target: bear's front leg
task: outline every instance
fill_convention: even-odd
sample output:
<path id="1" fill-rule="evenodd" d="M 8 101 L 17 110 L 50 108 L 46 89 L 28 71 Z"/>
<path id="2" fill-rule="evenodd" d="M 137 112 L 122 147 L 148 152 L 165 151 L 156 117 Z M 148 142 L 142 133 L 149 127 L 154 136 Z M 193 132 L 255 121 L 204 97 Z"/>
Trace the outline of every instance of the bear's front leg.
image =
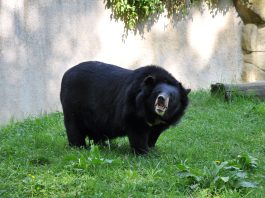
<path id="1" fill-rule="evenodd" d="M 152 131 L 149 136 L 148 141 L 148 146 L 152 148 L 156 146 L 155 145 L 157 141 L 159 136 L 160 136 L 161 132 L 159 131 Z"/>
<path id="2" fill-rule="evenodd" d="M 149 134 L 148 141 L 148 146 L 152 148 L 156 146 L 155 145 L 158 139 L 161 134 L 167 127 L 163 125 L 159 125 L 159 126 L 154 127 Z"/>
<path id="3" fill-rule="evenodd" d="M 140 154 L 147 154 L 149 149 L 148 146 L 148 133 L 144 132 L 140 133 L 142 132 L 134 130 L 130 130 L 126 133 L 128 133 L 128 136 L 131 148 L 132 148 L 135 153 L 135 154 L 139 155 Z"/>

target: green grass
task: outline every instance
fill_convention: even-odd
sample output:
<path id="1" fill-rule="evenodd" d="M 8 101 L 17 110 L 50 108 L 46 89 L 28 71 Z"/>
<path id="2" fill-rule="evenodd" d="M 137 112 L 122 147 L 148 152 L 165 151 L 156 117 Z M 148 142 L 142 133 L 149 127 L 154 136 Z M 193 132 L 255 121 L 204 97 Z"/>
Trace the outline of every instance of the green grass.
<path id="1" fill-rule="evenodd" d="M 264 185 L 265 157 L 265 103 L 249 99 L 237 98 L 228 103 L 216 98 L 205 92 L 191 93 L 191 102 L 186 114 L 179 125 L 168 130 L 159 138 L 156 149 L 146 156 L 136 156 L 131 153 L 126 138 L 122 138 L 112 141 L 108 147 L 100 148 L 100 153 L 95 146 L 92 151 L 86 150 L 73 149 L 68 147 L 63 122 L 63 117 L 61 113 L 55 113 L 32 119 L 27 119 L 22 122 L 13 122 L 4 127 L 0 128 L 0 197 L 243 197 L 264 197 L 265 193 Z M 257 188 L 238 189 L 226 188 L 220 190 L 208 187 L 200 187 L 193 191 L 190 190 L 185 179 L 180 177 L 178 166 L 183 160 L 190 167 L 201 170 L 205 167 L 210 167 L 214 161 L 224 161 L 233 160 L 241 153 L 246 153 L 258 159 L 257 170 L 250 175 L 249 179 L 257 183 Z"/>

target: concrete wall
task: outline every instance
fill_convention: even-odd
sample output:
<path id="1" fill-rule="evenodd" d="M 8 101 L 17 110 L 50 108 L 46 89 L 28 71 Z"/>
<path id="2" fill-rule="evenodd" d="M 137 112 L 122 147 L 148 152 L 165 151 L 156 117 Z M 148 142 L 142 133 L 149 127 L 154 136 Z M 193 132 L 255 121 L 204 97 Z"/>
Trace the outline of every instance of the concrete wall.
<path id="1" fill-rule="evenodd" d="M 193 9 L 189 19 L 178 22 L 171 23 L 163 17 L 152 27 L 151 31 L 145 31 L 144 37 L 130 33 L 125 41 L 122 41 L 123 25 L 110 19 L 110 10 L 105 10 L 103 0 L 14 0 L 10 1 L 0 0 L 0 123 L 6 123 L 10 118 L 21 119 L 27 116 L 51 111 L 60 110 L 59 93 L 61 77 L 68 68 L 80 62 L 88 60 L 99 60 L 129 68 L 134 68 L 148 64 L 158 64 L 169 70 L 178 79 L 183 81 L 184 85 L 193 89 L 208 88 L 211 83 L 219 81 L 224 82 L 236 81 L 240 79 L 242 64 L 242 53 L 240 45 L 241 24 L 235 10 L 231 8 L 226 15 L 218 14 L 214 19 L 207 9 L 203 14 L 197 9 Z"/>

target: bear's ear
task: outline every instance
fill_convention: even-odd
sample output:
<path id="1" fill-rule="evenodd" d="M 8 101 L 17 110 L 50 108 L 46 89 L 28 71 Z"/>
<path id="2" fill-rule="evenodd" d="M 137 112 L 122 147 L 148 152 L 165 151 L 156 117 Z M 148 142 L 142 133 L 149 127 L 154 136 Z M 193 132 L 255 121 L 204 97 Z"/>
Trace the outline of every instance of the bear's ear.
<path id="1" fill-rule="evenodd" d="M 148 76 L 144 78 L 144 83 L 145 85 L 149 85 L 153 84 L 155 80 L 153 76 L 149 75 Z"/>
<path id="2" fill-rule="evenodd" d="M 191 91 L 191 89 L 186 89 L 186 94 L 188 95 Z"/>

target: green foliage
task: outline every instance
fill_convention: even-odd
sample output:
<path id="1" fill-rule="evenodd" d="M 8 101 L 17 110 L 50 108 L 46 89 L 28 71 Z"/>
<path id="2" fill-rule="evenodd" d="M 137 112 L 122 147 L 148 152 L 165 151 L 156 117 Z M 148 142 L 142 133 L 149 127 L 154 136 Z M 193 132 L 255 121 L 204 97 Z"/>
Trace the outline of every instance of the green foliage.
<path id="1" fill-rule="evenodd" d="M 154 23 L 162 13 L 166 12 L 168 17 L 178 16 L 182 18 L 186 16 L 189 12 L 191 6 L 198 5 L 204 2 L 208 7 L 210 9 L 213 16 L 217 14 L 217 12 L 221 12 L 225 13 L 229 10 L 229 5 L 225 6 L 219 6 L 222 1 L 220 0 L 104 0 L 106 4 L 106 7 L 112 11 L 111 18 L 118 20 L 123 21 L 126 30 L 137 30 L 137 25 L 141 24 L 153 18 L 152 23 Z M 243 3 L 248 3 L 248 0 L 239 0 Z"/>
<path id="2" fill-rule="evenodd" d="M 251 112 L 259 114 L 262 116 L 263 115 L 264 117 L 265 113 L 265 104 L 263 103 L 260 104 L 255 106 L 251 109 Z"/>
<path id="3" fill-rule="evenodd" d="M 184 162 L 177 165 L 178 171 L 179 169 L 178 176 L 185 179 L 186 184 L 191 190 L 195 190 L 201 188 L 210 189 L 210 193 L 218 193 L 224 190 L 236 190 L 244 188 L 257 188 L 256 182 L 249 180 L 254 178 L 253 173 L 257 167 L 257 159 L 247 154 L 241 154 L 243 155 L 238 155 L 236 159 L 222 162 L 218 161 L 214 161 L 209 167 L 205 166 L 202 170 L 191 168 Z M 253 178 L 249 178 L 252 176 Z"/>
<path id="4" fill-rule="evenodd" d="M 55 113 L 27 119 L 22 122 L 12 122 L 5 126 L 0 128 L 0 198 L 13 197 L 104 197 L 108 198 L 125 197 L 216 197 L 224 198 L 231 197 L 264 197 L 265 191 L 265 164 L 264 107 L 265 103 L 251 99 L 245 99 L 241 97 L 235 98 L 228 103 L 205 92 L 194 92 L 190 94 L 191 100 L 188 110 L 181 122 L 175 127 L 169 129 L 159 137 L 157 147 L 146 156 L 136 156 L 130 152 L 128 138 L 120 138 L 110 142 L 108 147 L 93 146 L 89 149 L 76 149 L 68 147 L 62 113 Z"/>
<path id="5" fill-rule="evenodd" d="M 101 156 L 99 147 L 95 145 L 91 145 L 90 151 L 86 153 L 82 153 L 78 156 L 74 155 L 69 155 L 65 157 L 63 161 L 64 161 L 65 165 L 64 167 L 69 170 L 73 170 L 76 172 L 85 172 L 92 168 L 104 168 L 103 164 L 104 165 L 109 165 L 114 164 L 121 163 L 121 161 L 117 159 L 116 160 L 106 159 L 105 158 Z"/>
<path id="6" fill-rule="evenodd" d="M 131 0 L 107 0 L 107 5 L 106 3 L 107 8 L 111 8 L 113 14 L 112 16 L 114 19 L 123 21 L 126 28 L 130 30 L 135 29 L 136 25 L 146 20 L 151 16 L 149 15 L 160 14 L 164 11 L 164 8 L 163 3 L 159 0 L 135 0 L 137 1 Z"/>

